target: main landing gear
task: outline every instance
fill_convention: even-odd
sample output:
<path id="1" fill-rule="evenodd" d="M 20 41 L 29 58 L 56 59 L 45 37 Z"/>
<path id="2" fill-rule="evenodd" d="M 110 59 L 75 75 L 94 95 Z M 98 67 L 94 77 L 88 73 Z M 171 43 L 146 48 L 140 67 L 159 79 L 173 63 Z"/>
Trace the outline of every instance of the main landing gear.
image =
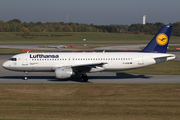
<path id="1" fill-rule="evenodd" d="M 23 72 L 25 73 L 24 78 L 24 80 L 28 80 L 28 72 L 27 71 Z"/>
<path id="2" fill-rule="evenodd" d="M 88 80 L 88 76 L 85 74 L 82 75 L 82 80 L 83 82 L 87 82 Z"/>

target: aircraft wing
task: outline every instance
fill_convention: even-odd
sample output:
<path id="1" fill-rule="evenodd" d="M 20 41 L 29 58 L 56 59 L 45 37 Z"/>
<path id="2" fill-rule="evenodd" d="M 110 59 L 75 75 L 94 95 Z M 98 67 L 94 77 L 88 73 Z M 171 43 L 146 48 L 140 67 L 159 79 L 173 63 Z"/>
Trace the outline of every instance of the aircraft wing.
<path id="1" fill-rule="evenodd" d="M 78 73 L 81 72 L 89 72 L 92 68 L 96 68 L 99 69 L 103 68 L 104 70 L 103 65 L 108 63 L 104 62 L 101 62 L 99 63 L 91 63 L 85 64 L 73 65 L 70 67 L 74 70 L 73 71 Z M 97 68 L 97 67 L 98 67 L 99 68 Z"/>

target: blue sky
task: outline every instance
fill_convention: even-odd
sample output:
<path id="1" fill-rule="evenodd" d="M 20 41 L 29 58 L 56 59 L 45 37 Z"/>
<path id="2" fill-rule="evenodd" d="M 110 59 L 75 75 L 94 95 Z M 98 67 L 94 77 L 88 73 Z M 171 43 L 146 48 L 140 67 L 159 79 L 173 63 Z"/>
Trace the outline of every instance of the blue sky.
<path id="1" fill-rule="evenodd" d="M 44 22 L 67 22 L 67 13 L 68 15 L 68 22 L 83 23 L 91 24 L 92 23 L 96 25 L 101 25 L 120 24 L 125 25 L 125 24 L 129 25 L 138 23 L 142 23 L 142 14 L 145 13 L 147 18 L 146 17 L 146 22 L 153 23 L 157 22 L 161 22 L 165 24 L 172 23 L 180 21 L 180 0 L 0 0 L 0 20 L 7 21 L 15 18 L 19 19 L 23 22 L 32 22 L 30 21 L 37 22 L 39 21 Z"/>

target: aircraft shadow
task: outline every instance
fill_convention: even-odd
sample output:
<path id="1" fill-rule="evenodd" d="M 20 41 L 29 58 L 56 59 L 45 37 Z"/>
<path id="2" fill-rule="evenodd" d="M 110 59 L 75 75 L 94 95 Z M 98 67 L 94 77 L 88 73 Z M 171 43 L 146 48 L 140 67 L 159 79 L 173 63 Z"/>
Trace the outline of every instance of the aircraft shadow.
<path id="1" fill-rule="evenodd" d="M 126 73 L 116 73 L 116 76 L 88 76 L 89 78 L 89 80 L 98 79 L 100 80 L 101 78 L 102 80 L 109 79 L 113 80 L 118 79 L 127 79 L 140 78 L 147 79 L 151 78 L 151 76 L 139 75 L 130 74 Z M 76 75 L 78 76 L 72 76 L 71 78 L 65 79 L 56 79 L 55 76 L 28 76 L 28 79 L 31 80 L 37 79 L 41 80 L 46 79 L 47 81 L 62 82 L 69 81 L 78 82 L 82 82 L 80 75 Z M 0 79 L 9 79 L 16 80 L 14 79 L 18 80 L 16 79 L 23 80 L 24 78 L 24 76 L 0 76 Z"/>
<path id="2" fill-rule="evenodd" d="M 136 75 L 125 73 L 116 73 L 116 76 L 89 76 L 89 79 L 128 79 L 133 78 L 131 79 L 136 78 L 147 78 L 145 79 L 152 78 L 150 76 L 140 75 Z"/>
<path id="3" fill-rule="evenodd" d="M 106 79 L 110 79 L 112 80 L 115 79 L 113 80 L 118 79 L 128 79 L 139 78 L 148 79 L 153 77 L 149 76 L 141 75 L 136 75 L 125 73 L 116 73 L 116 76 L 88 76 L 89 78 L 89 80 L 97 79 L 101 80 L 99 79 L 105 80 Z M 71 81 L 82 82 L 80 75 L 76 75 L 78 76 L 72 76 L 71 78 L 59 80 L 60 79 L 51 80 L 47 80 L 50 81 L 60 81 L 58 82 L 65 81 Z"/>
<path id="4" fill-rule="evenodd" d="M 28 76 L 28 79 L 56 79 L 55 76 Z M 24 77 L 25 76 L 0 76 L 0 79 L 22 79 L 23 81 Z"/>

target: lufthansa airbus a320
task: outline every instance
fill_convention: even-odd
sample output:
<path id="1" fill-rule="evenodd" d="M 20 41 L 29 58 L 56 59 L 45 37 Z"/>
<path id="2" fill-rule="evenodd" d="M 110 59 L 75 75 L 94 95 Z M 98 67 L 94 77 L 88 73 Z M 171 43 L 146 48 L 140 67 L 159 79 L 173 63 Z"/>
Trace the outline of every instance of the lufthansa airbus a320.
<path id="1" fill-rule="evenodd" d="M 80 74 L 82 76 L 82 80 L 84 81 L 88 81 L 88 77 L 86 73 L 106 71 L 119 71 L 138 68 L 164 62 L 166 61 L 175 59 L 176 56 L 173 54 L 168 54 L 166 53 L 169 41 L 172 28 L 172 26 L 170 25 L 166 25 L 161 28 L 161 29 L 154 37 L 150 42 L 142 51 L 138 52 L 100 52 L 94 53 L 96 52 L 88 53 L 57 53 L 59 52 L 53 53 L 26 53 L 18 54 L 13 56 L 7 61 L 2 64 L 3 68 L 10 70 L 16 71 L 25 72 L 25 76 L 24 79 L 26 80 L 28 79 L 27 74 L 29 72 L 54 72 L 57 79 L 62 79 L 69 78 L 74 75 Z"/>

